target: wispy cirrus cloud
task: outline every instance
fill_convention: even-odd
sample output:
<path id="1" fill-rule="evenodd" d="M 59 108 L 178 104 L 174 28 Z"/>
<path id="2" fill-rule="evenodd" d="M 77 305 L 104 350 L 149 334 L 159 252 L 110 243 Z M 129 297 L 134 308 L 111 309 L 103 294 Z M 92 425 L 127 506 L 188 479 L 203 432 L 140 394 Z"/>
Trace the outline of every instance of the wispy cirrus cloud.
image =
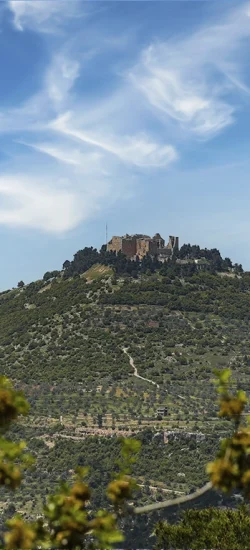
<path id="1" fill-rule="evenodd" d="M 45 71 L 41 89 L 19 107 L 0 111 L 0 135 L 8 134 L 16 145 L 15 155 L 5 169 L 4 179 L 0 183 L 0 198 L 4 205 L 1 212 L 0 223 L 23 227 L 31 227 L 57 234 L 68 231 L 82 222 L 96 215 L 99 210 L 130 193 L 134 179 L 133 169 L 161 169 L 177 159 L 177 153 L 175 147 L 161 140 L 154 139 L 149 128 L 138 132 L 134 131 L 134 119 L 129 133 L 124 134 L 122 127 L 126 118 L 128 123 L 130 118 L 126 104 L 127 88 L 120 85 L 109 98 L 100 96 L 99 102 L 91 102 L 91 95 L 83 98 L 75 85 L 85 71 L 86 58 L 92 58 L 86 54 L 77 56 L 65 42 L 60 50 L 53 52 L 49 66 Z M 23 167 L 31 159 L 31 170 L 28 175 L 23 172 Z M 9 200 L 6 208 L 6 196 Z"/>
<path id="2" fill-rule="evenodd" d="M 210 137 L 221 130 L 226 126 L 232 124 L 234 120 L 234 106 L 220 99 L 218 91 L 213 91 L 205 81 L 202 83 L 197 70 L 197 75 L 194 79 L 194 73 L 190 72 L 187 67 L 178 69 L 170 64 L 164 67 L 166 57 L 159 47 L 155 46 L 150 48 L 144 55 L 142 59 L 142 64 L 132 76 L 134 82 L 147 98 L 151 105 L 162 113 L 166 117 L 170 117 L 187 131 L 201 137 Z"/>
<path id="3" fill-rule="evenodd" d="M 50 124 L 50 128 L 61 134 L 75 138 L 81 142 L 92 146 L 116 157 L 123 162 L 132 164 L 143 167 L 152 166 L 158 167 L 165 166 L 177 159 L 178 155 L 174 147 L 170 145 L 164 145 L 151 141 L 147 135 L 121 136 L 112 136 L 92 133 L 81 129 L 75 124 L 71 122 L 71 113 L 67 112 L 62 116 L 57 119 Z"/>
<path id="4" fill-rule="evenodd" d="M 49 121 L 68 105 L 67 101 L 72 105 L 72 97 L 69 97 L 73 87 L 83 68 L 78 60 L 67 53 L 64 47 L 60 51 L 55 53 L 52 56 L 49 66 L 47 67 L 41 80 L 42 84 L 40 90 L 25 101 L 20 105 L 2 110 L 0 110 L 0 133 L 13 133 L 24 130 L 35 132 L 45 130 Z"/>
<path id="5" fill-rule="evenodd" d="M 55 55 L 49 68 L 45 76 L 45 85 L 44 90 L 52 104 L 57 109 L 62 108 L 62 104 L 66 101 L 69 94 L 76 80 L 80 74 L 80 64 L 78 61 L 68 57 L 62 51 L 59 54 Z"/>
<path id="6" fill-rule="evenodd" d="M 175 121 L 183 130 L 202 138 L 210 138 L 235 121 L 237 107 L 237 98 L 233 95 L 239 92 L 249 93 L 249 89 L 242 77 L 242 68 L 247 50 L 243 47 L 247 40 L 249 46 L 250 30 L 249 4 L 239 6 L 221 21 L 203 28 L 195 32 L 190 36 L 176 40 L 152 44 L 142 52 L 139 61 L 130 73 L 130 77 L 133 83 L 143 94 L 152 106 L 161 113 L 165 120 L 169 117 Z"/>
<path id="7" fill-rule="evenodd" d="M 71 165 L 75 167 L 79 167 L 82 172 L 93 173 L 93 167 L 94 167 L 101 172 L 101 168 L 99 163 L 102 159 L 102 154 L 96 152 L 92 152 L 84 153 L 78 148 L 71 144 L 67 143 L 68 144 L 58 142 L 58 139 L 55 143 L 53 142 L 48 143 L 46 142 L 30 143 L 20 140 L 16 142 L 33 149 L 38 152 L 48 156 L 64 164 Z"/>
<path id="8" fill-rule="evenodd" d="M 0 110 L 0 136 L 7 135 L 17 147 L 11 149 L 11 162 L 4 167 L 5 173 L 0 179 L 0 223 L 10 226 L 30 227 L 58 234 L 69 230 L 93 216 L 117 199 L 122 200 L 134 183 L 152 173 L 156 175 L 181 158 L 182 143 L 188 137 L 192 140 L 212 138 L 236 120 L 239 99 L 242 93 L 248 94 L 248 85 L 243 78 L 244 58 L 242 47 L 250 39 L 250 19 L 247 6 L 242 6 L 218 22 L 195 32 L 191 35 L 166 42 L 153 41 L 140 52 L 135 63 L 130 62 L 130 69 L 120 72 L 111 60 L 111 70 L 104 77 L 112 83 L 109 94 L 98 79 L 94 83 L 96 95 L 92 94 L 93 76 L 100 66 L 102 47 L 95 43 L 90 53 L 79 42 L 76 49 L 71 30 L 58 46 L 51 42 L 51 60 L 44 73 L 40 88 L 20 106 Z M 82 15 L 82 3 L 61 1 L 22 0 L 18 2 L 9 2 L 17 31 L 30 29 L 49 32 L 55 24 L 59 30 L 64 22 L 76 19 L 77 9 Z M 31 170 L 25 173 L 24 164 L 31 165 Z M 125 54 L 127 41 L 123 41 Z"/>
<path id="9" fill-rule="evenodd" d="M 27 28 L 41 32 L 46 32 L 50 33 L 60 29 L 64 25 L 68 18 L 79 17 L 79 0 L 9 0 L 8 5 L 13 15 L 13 23 L 18 31 L 23 31 Z"/>

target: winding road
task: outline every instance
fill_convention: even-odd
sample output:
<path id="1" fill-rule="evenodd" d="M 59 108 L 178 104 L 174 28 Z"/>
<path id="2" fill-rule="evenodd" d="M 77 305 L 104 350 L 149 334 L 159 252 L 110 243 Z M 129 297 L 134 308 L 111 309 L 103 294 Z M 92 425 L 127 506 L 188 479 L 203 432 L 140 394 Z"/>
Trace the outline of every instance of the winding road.
<path id="1" fill-rule="evenodd" d="M 134 363 L 134 361 L 132 357 L 128 352 L 128 349 L 124 347 L 123 346 L 122 351 L 128 356 L 130 365 L 133 368 L 134 372 L 134 376 L 145 381 L 154 385 L 159 389 L 160 386 L 157 383 L 150 379 L 145 378 L 138 374 L 138 370 Z"/>
<path id="2" fill-rule="evenodd" d="M 134 372 L 134 376 L 145 381 L 154 385 L 159 389 L 161 387 L 157 383 L 150 379 L 145 378 L 138 374 L 138 370 L 134 363 L 134 361 L 132 357 L 128 352 L 128 348 L 123 347 L 122 350 L 128 357 L 129 359 L 130 366 L 133 368 Z M 185 397 L 181 396 L 182 395 L 177 395 L 180 399 L 185 400 Z M 164 389 L 165 392 L 168 393 L 168 390 Z"/>

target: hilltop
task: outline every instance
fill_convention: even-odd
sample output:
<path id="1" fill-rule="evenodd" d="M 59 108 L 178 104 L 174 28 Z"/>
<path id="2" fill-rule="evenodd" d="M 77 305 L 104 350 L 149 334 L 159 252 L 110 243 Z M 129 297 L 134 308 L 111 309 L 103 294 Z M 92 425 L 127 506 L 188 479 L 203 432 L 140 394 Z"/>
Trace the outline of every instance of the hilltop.
<path id="1" fill-rule="evenodd" d="M 31 448 L 36 454 L 43 478 L 29 473 L 23 492 L 16 495 L 16 507 L 30 514 L 39 512 L 39 507 L 46 494 L 46 486 L 53 488 L 59 479 L 68 477 L 72 468 L 78 463 L 91 463 L 94 468 L 91 478 L 93 487 L 97 488 L 96 504 L 102 503 L 101 488 L 113 465 L 112 453 L 119 453 L 113 434 L 142 437 L 143 453 L 136 469 L 142 492 L 139 498 L 143 501 L 161 498 L 164 492 L 188 492 L 205 481 L 203 466 L 217 447 L 219 436 L 227 433 L 228 423 L 218 419 L 213 384 L 213 368 L 231 366 L 236 384 L 249 391 L 250 341 L 250 275 L 228 259 L 223 260 L 217 251 L 207 251 L 209 268 L 199 268 L 193 248 L 186 245 L 189 252 L 166 263 L 159 263 L 157 259 L 147 256 L 140 262 L 128 259 L 124 255 L 91 248 L 76 253 L 72 262 L 66 260 L 62 270 L 45 273 L 43 279 L 27 285 L 20 281 L 17 288 L 0 294 L 0 370 L 14 380 L 16 386 L 23 388 L 32 407 L 29 420 L 18 425 L 15 434 L 29 440 Z M 105 473 L 96 467 L 105 454 Z M 205 254 L 196 249 L 196 255 Z M 187 260 L 184 264 L 176 260 Z"/>
<path id="2" fill-rule="evenodd" d="M 100 252 L 92 248 L 86 248 L 76 253 L 72 262 L 66 261 L 61 271 L 46 272 L 42 279 L 26 286 L 20 282 L 18 288 L 0 294 L 0 364 L 3 372 L 15 380 L 17 385 L 24 387 L 30 398 L 34 415 L 49 415 L 58 421 L 68 415 L 88 415 L 82 421 L 89 425 L 99 413 L 99 424 L 133 426 L 155 418 L 158 409 L 165 406 L 168 410 L 166 421 L 171 429 L 177 423 L 193 427 L 198 421 L 206 402 L 208 425 L 214 409 L 211 380 L 213 367 L 230 363 L 241 382 L 248 383 L 247 367 L 249 363 L 250 275 L 235 267 L 229 259 L 223 260 L 217 250 L 207 251 L 209 270 L 201 270 L 192 256 L 204 254 L 198 247 L 184 246 L 178 251 L 183 260 L 183 249 L 190 262 L 183 264 L 178 263 L 179 257 L 163 264 L 148 255 L 140 262 L 127 259 L 123 254 L 107 252 L 104 246 Z M 179 420 L 176 416 L 176 398 L 179 405 Z M 222 269 L 218 273 L 214 268 L 215 262 Z"/>

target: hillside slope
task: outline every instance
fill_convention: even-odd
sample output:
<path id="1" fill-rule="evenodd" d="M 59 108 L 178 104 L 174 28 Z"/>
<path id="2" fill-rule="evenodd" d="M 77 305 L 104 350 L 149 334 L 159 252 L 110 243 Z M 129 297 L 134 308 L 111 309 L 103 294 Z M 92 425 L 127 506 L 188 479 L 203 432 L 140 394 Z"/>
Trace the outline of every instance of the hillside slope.
<path id="1" fill-rule="evenodd" d="M 60 272 L 46 279 L 0 294 L 0 359 L 1 371 L 13 379 L 16 386 L 23 388 L 31 405 L 29 420 L 23 421 L 14 430 L 15 437 L 26 437 L 38 463 L 38 470 L 27 474 L 24 487 L 13 499 L 16 509 L 30 516 L 38 513 L 48 491 L 54 489 L 59 480 L 69 478 L 76 464 L 92 464 L 91 480 L 97 506 L 104 503 L 103 487 L 111 473 L 118 450 L 115 434 L 142 437 L 143 445 L 142 455 L 135 469 L 135 474 L 141 486 L 140 501 L 145 502 L 162 498 L 168 492 L 188 492 L 206 480 L 204 465 L 216 451 L 219 437 L 227 433 L 228 423 L 218 419 L 215 395 L 212 380 L 214 367 L 231 366 L 236 384 L 248 391 L 250 383 L 250 279 L 248 273 L 233 277 L 204 273 L 197 273 L 187 277 L 172 274 L 170 278 L 157 271 L 153 274 L 145 273 L 134 279 L 126 274 L 117 275 L 109 266 L 93 265 L 84 273 L 65 279 Z M 7 508 L 4 499 L 0 504 L 5 515 Z M 143 547 L 144 539 L 139 537 L 136 544 Z M 148 526 L 150 533 L 151 519 Z"/>
<path id="2" fill-rule="evenodd" d="M 249 328 L 250 318 L 250 278 L 247 274 L 232 278 L 202 273 L 184 279 L 163 277 L 159 274 L 143 275 L 139 280 L 126 277 L 114 278 L 110 270 L 101 278 L 102 268 L 91 268 L 95 277 L 85 276 L 64 280 L 60 277 L 47 281 L 38 281 L 22 289 L 16 289 L 0 295 L 0 365 L 3 372 L 24 388 L 32 404 L 32 415 L 48 415 L 58 420 L 66 415 L 82 416 L 87 414 L 93 417 L 87 421 L 92 423 L 96 414 L 109 415 L 109 423 L 114 424 L 114 416 L 123 423 L 130 424 L 139 419 L 154 419 L 157 408 L 164 405 L 168 408 L 168 415 L 165 420 L 171 429 L 178 421 L 180 427 L 190 421 L 192 427 L 207 418 L 207 428 L 214 419 L 215 406 L 211 381 L 213 367 L 231 364 L 235 377 L 246 390 L 249 386 L 250 344 Z M 130 356 L 137 370 L 131 367 Z"/>

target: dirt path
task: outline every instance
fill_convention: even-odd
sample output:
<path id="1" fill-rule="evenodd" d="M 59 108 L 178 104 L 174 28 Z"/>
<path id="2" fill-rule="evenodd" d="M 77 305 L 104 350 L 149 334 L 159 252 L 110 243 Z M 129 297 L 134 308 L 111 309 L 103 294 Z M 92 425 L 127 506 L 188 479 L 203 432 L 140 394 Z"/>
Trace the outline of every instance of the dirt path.
<path id="1" fill-rule="evenodd" d="M 133 368 L 134 372 L 134 376 L 145 381 L 154 385 L 159 389 L 161 387 L 157 383 L 150 379 L 145 378 L 138 374 L 138 370 L 134 363 L 134 361 L 132 357 L 128 352 L 128 349 L 124 347 L 123 346 L 122 351 L 128 356 L 130 365 Z M 185 397 L 181 396 L 182 395 L 177 395 L 180 399 L 185 400 Z M 168 390 L 164 389 L 165 392 L 168 393 Z"/>
<path id="2" fill-rule="evenodd" d="M 134 376 L 145 381 L 154 385 L 159 389 L 160 386 L 157 383 L 150 379 L 145 378 L 138 374 L 138 370 L 134 363 L 134 361 L 130 354 L 128 352 L 127 348 L 123 347 L 122 350 L 129 358 L 129 362 L 134 371 Z"/>
<path id="3" fill-rule="evenodd" d="M 158 491 L 156 490 L 167 493 L 172 493 L 180 495 L 185 495 L 185 492 L 181 491 L 178 491 L 170 489 L 162 488 L 163 487 L 149 485 L 148 488 L 154 491 Z M 140 487 L 144 488 L 147 485 L 143 484 L 136 484 Z"/>
<path id="4" fill-rule="evenodd" d="M 91 436 L 108 437 L 114 436 L 119 437 L 129 437 L 135 433 L 130 430 L 119 430 L 117 429 L 113 430 L 110 428 L 103 429 L 97 428 L 85 428 L 87 429 L 82 431 L 75 435 L 71 435 L 63 433 L 57 432 L 50 435 L 48 434 L 39 435 L 39 438 L 44 440 L 45 444 L 49 447 L 54 447 L 56 439 L 60 438 L 77 441 L 81 441 L 86 439 L 86 438 Z M 42 426 L 37 426 L 35 427 L 39 428 Z"/>

